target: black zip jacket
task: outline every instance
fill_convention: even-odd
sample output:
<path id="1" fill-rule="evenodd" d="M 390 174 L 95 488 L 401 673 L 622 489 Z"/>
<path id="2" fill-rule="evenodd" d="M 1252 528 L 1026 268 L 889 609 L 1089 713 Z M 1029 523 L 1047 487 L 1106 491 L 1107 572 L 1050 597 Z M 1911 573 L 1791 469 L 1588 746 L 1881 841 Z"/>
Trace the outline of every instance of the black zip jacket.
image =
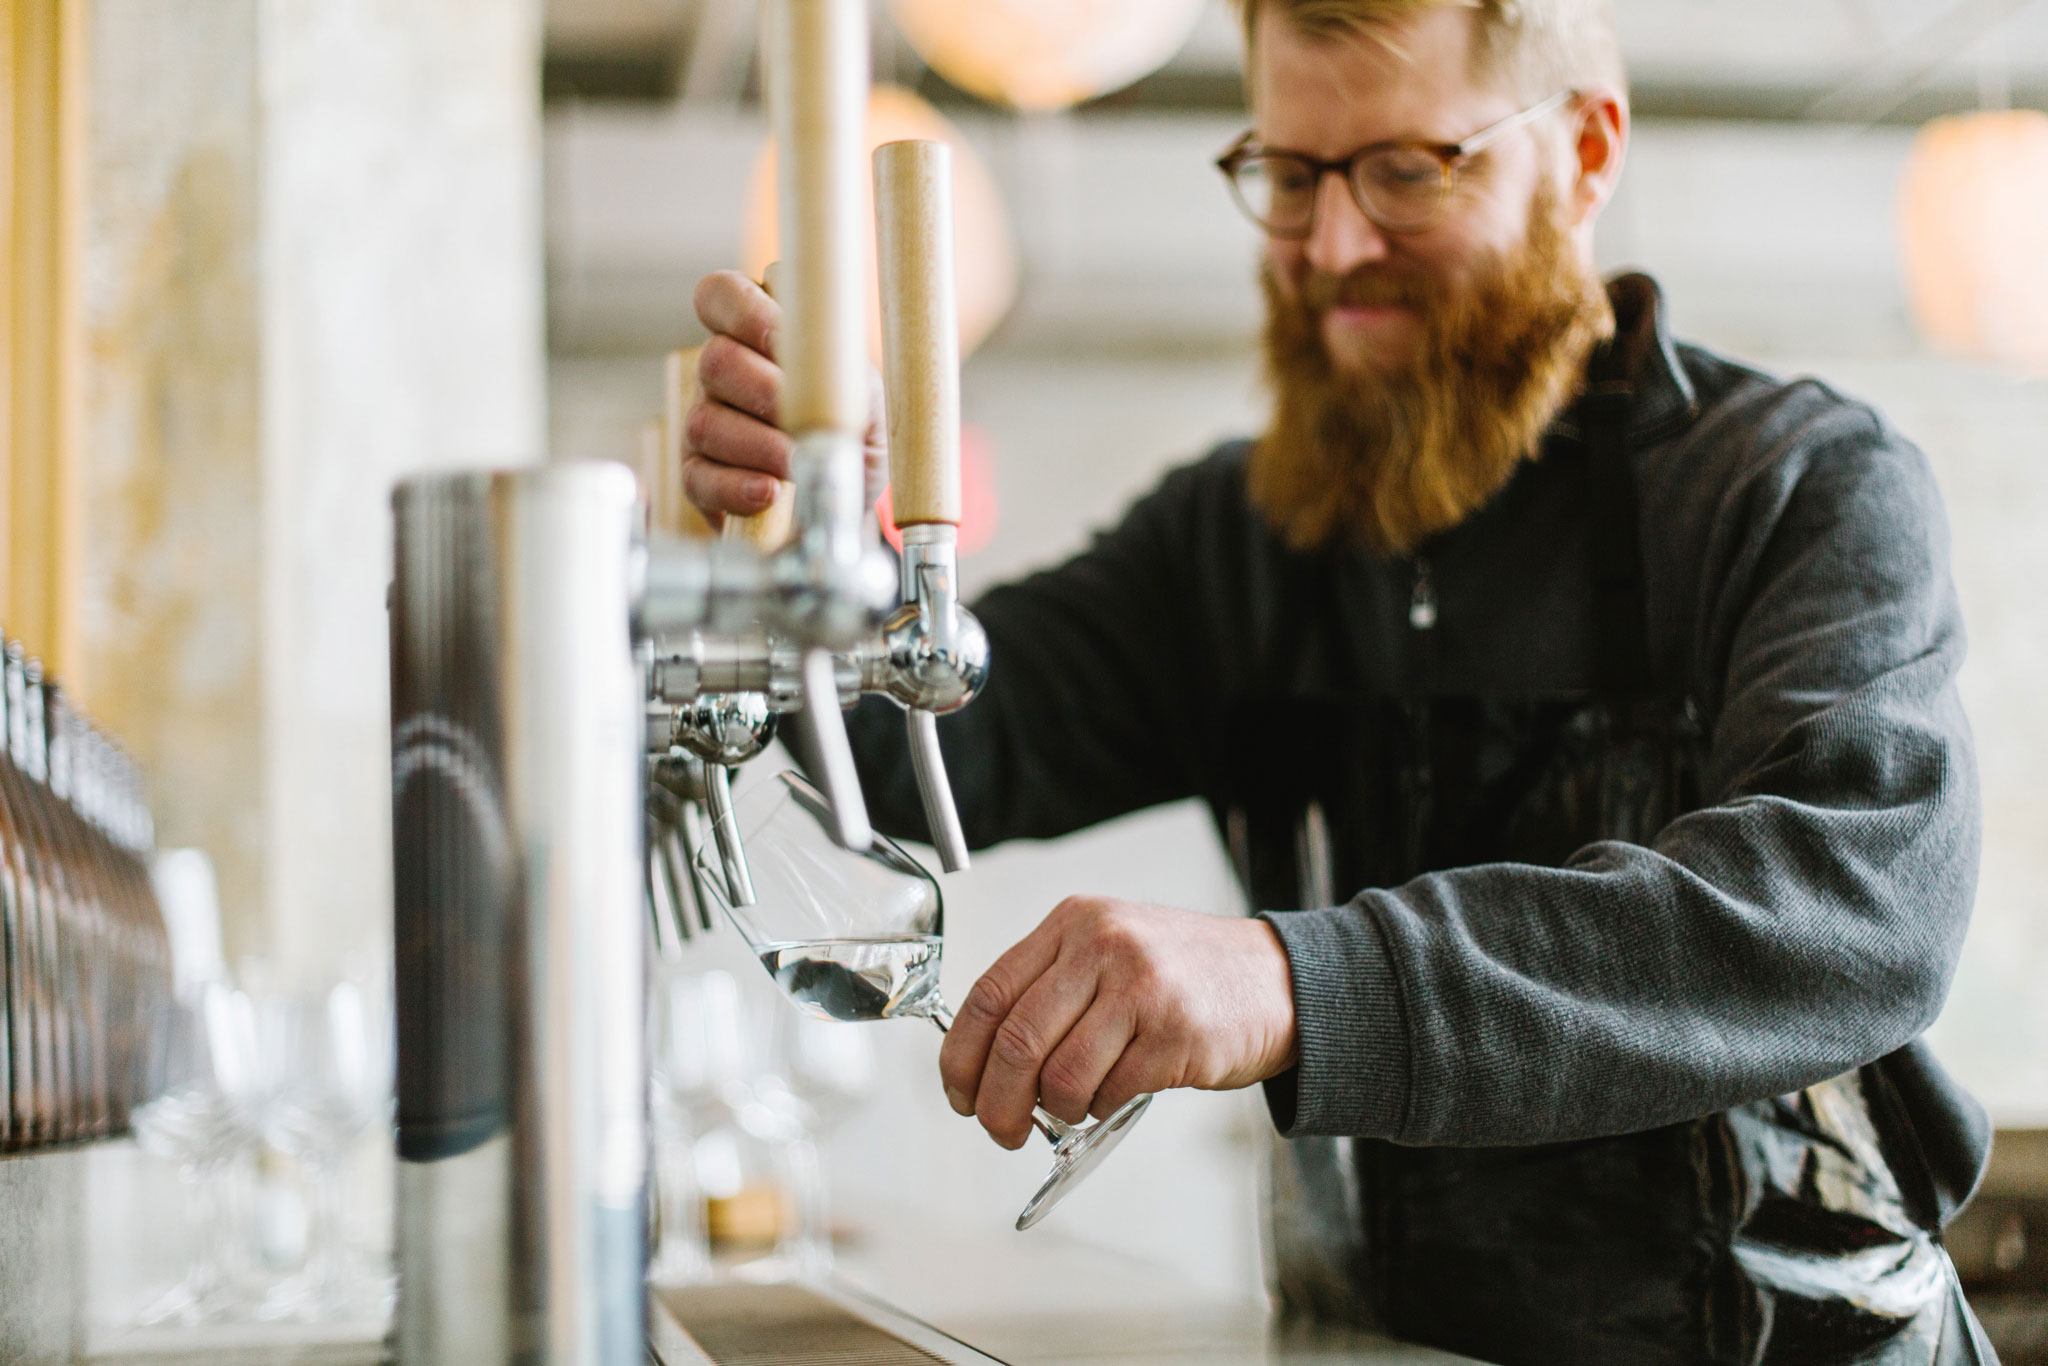
<path id="1" fill-rule="evenodd" d="M 1942 1223 L 1974 1189 L 1989 1145 L 1986 1117 L 1919 1040 L 1942 1006 L 1970 915 L 1981 835 L 1975 760 L 1954 680 L 1965 649 L 1940 495 L 1924 456 L 1871 409 L 1811 380 L 1782 382 L 1667 336 L 1654 284 L 1628 276 L 1613 285 L 1621 327 L 1615 354 L 1635 394 L 1623 447 L 1633 479 L 1649 672 L 1696 709 L 1704 751 L 1697 807 L 1636 842 L 1594 840 L 1547 866 L 1482 849 L 1375 882 L 1370 861 L 1330 906 L 1270 915 L 1291 959 L 1300 1041 L 1299 1068 L 1267 1087 L 1283 1135 L 1352 1135 L 1432 1147 L 1535 1144 L 1648 1130 L 1788 1093 L 1878 1062 L 1900 1102 L 1878 1118 L 1888 1156 L 1926 1227 Z M 987 690 L 939 729 L 971 844 L 1053 837 L 1154 804 L 1199 796 L 1223 812 L 1240 755 L 1324 747 L 1317 721 L 1285 708 L 1290 689 L 1382 696 L 1426 691 L 1479 699 L 1585 695 L 1594 689 L 1596 616 L 1587 489 L 1576 451 L 1582 411 L 1562 415 L 1542 449 L 1483 510 L 1405 559 L 1290 553 L 1246 501 L 1244 442 L 1177 469 L 1071 561 L 989 592 L 973 605 L 994 647 Z M 880 828 L 921 838 L 925 827 L 894 707 L 871 699 L 851 719 L 865 784 Z M 1305 609 L 1345 648 L 1321 649 L 1300 628 Z M 1307 579 L 1330 585 L 1312 606 L 1296 600 Z M 1416 630 L 1418 596 L 1435 609 L 1428 632 Z"/>

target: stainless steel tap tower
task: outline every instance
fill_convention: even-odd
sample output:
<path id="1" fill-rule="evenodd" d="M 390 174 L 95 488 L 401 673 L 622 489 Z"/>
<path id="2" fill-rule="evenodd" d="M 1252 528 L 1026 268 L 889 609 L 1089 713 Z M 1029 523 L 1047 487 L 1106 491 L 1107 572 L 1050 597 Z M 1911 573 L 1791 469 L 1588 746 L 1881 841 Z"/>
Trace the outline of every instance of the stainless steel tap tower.
<path id="1" fill-rule="evenodd" d="M 876 154 L 895 513 L 906 543 L 896 586 L 867 511 L 862 464 L 867 359 L 858 209 L 867 82 L 866 12 L 861 0 L 772 0 L 764 24 L 771 116 L 781 154 L 783 424 L 794 440 L 793 524 L 786 540 L 684 541 L 642 534 L 633 478 L 623 467 L 595 464 L 426 477 L 400 486 L 391 610 L 395 919 L 399 1018 L 398 1357 L 407 1364 L 644 1362 L 644 882 L 663 881 L 680 930 L 683 873 L 661 855 L 671 834 L 694 841 L 699 803 L 709 816 L 719 875 L 737 905 L 753 900 L 725 775 L 767 743 L 777 714 L 806 710 L 839 840 L 863 849 L 872 837 L 840 708 L 866 691 L 903 704 L 926 813 L 946 867 L 965 866 L 966 847 L 939 754 L 934 717 L 971 701 L 987 670 L 987 640 L 956 598 L 957 354 L 945 148 L 894 143 Z"/>

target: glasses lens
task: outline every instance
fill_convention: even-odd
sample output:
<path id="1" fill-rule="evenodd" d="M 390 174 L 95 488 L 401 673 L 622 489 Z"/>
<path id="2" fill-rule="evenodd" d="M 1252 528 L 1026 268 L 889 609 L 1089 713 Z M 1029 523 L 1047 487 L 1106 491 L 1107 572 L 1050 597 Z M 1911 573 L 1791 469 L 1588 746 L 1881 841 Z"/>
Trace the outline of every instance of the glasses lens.
<path id="1" fill-rule="evenodd" d="M 1298 158 L 1280 154 L 1253 154 L 1237 160 L 1230 173 L 1231 185 L 1242 208 L 1256 223 L 1275 233 L 1305 232 L 1312 218 L 1318 179 L 1314 167 Z"/>
<path id="2" fill-rule="evenodd" d="M 1434 222 L 1443 205 L 1447 180 L 1443 163 L 1431 153 L 1415 148 L 1393 146 L 1360 158 L 1353 166 L 1354 185 L 1363 206 L 1374 220 L 1390 230 L 1401 231 L 1423 228 Z"/>

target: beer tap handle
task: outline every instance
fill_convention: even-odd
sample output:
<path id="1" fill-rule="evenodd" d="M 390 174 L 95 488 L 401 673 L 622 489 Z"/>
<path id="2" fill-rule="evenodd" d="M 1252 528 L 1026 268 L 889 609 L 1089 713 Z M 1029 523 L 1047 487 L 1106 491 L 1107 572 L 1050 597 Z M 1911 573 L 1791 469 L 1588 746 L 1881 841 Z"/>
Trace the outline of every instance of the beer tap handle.
<path id="1" fill-rule="evenodd" d="M 894 520 L 900 529 L 929 523 L 957 527 L 960 520 L 960 465 L 959 348 L 951 214 L 950 149 L 942 142 L 904 141 L 884 144 L 874 154 L 883 353 Z"/>
<path id="2" fill-rule="evenodd" d="M 685 496 L 682 485 L 686 417 L 697 396 L 696 366 L 702 347 L 673 351 L 665 358 L 663 416 L 650 424 L 652 434 L 643 434 L 643 444 L 655 448 L 643 451 L 642 481 L 649 506 L 649 529 L 693 540 L 706 539 L 712 534 L 704 515 Z"/>
<path id="3" fill-rule="evenodd" d="M 834 834 L 840 844 L 852 852 L 867 852 L 874 840 L 842 714 L 835 661 L 828 650 L 812 648 L 803 655 L 801 682 L 803 701 L 817 753 L 819 786 L 831 806 L 835 823 Z"/>
<path id="4" fill-rule="evenodd" d="M 713 839 L 717 849 L 730 906 L 747 907 L 756 904 L 756 894 L 745 857 L 730 788 L 730 769 L 722 764 L 708 762 L 705 766 L 707 803 L 711 820 Z"/>
<path id="5" fill-rule="evenodd" d="M 878 147 L 874 161 L 893 514 L 905 537 L 903 599 L 919 608 L 918 627 L 926 643 L 951 643 L 958 627 L 957 590 L 952 565 L 960 517 L 959 350 L 951 213 L 950 149 L 940 141 L 901 141 Z M 914 769 L 934 844 L 947 872 L 968 867 L 968 850 L 938 744 L 935 711 L 914 705 L 907 712 L 907 734 Z"/>

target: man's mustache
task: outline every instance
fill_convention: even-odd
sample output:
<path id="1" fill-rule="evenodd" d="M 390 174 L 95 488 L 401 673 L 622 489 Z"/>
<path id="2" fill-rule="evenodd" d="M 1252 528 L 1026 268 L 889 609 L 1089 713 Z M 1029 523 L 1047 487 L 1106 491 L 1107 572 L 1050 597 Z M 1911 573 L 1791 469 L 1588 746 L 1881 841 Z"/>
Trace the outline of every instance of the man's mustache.
<path id="1" fill-rule="evenodd" d="M 1339 275 L 1320 271 L 1308 273 L 1300 285 L 1300 300 L 1308 310 L 1319 313 L 1335 307 L 1395 307 L 1425 308 L 1434 301 L 1436 293 L 1428 281 L 1415 275 L 1388 271 L 1382 268 L 1362 268 Z"/>

